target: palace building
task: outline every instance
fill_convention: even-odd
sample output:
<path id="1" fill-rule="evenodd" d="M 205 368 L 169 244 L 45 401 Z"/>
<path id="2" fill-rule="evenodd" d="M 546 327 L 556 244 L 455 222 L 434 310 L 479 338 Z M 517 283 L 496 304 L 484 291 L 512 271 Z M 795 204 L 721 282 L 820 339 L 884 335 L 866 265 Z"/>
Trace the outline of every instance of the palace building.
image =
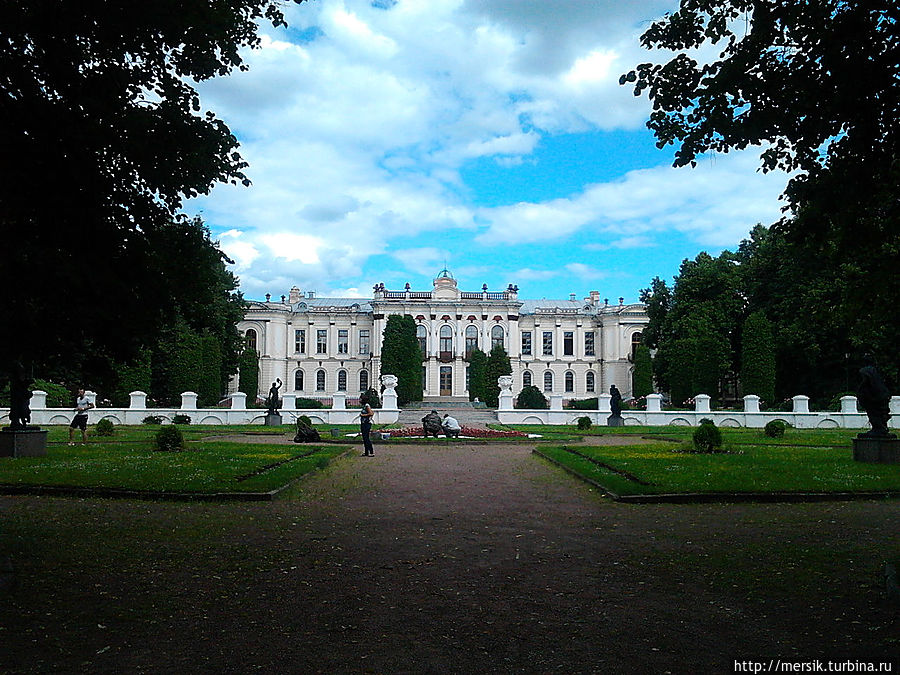
<path id="1" fill-rule="evenodd" d="M 282 394 L 294 394 L 298 398 L 327 398 L 339 393 L 351 398 L 379 382 L 381 356 L 382 334 L 388 315 L 410 315 L 415 319 L 422 358 L 424 396 L 468 400 L 468 354 L 477 347 L 488 354 L 495 343 L 504 347 L 511 361 L 515 395 L 526 385 L 535 385 L 547 395 L 559 394 L 568 399 L 593 397 L 615 384 L 627 399 L 632 389 L 632 356 L 648 318 L 643 304 L 611 304 L 594 290 L 580 302 L 573 293 L 566 299 L 519 299 L 518 287 L 511 285 L 502 291 L 460 291 L 452 274 L 444 268 L 434 280 L 429 291 L 387 290 L 382 283 L 375 286 L 372 298 L 318 298 L 295 287 L 277 301 L 252 301 L 238 328 L 260 355 L 260 396 L 277 377 L 283 381 Z"/>

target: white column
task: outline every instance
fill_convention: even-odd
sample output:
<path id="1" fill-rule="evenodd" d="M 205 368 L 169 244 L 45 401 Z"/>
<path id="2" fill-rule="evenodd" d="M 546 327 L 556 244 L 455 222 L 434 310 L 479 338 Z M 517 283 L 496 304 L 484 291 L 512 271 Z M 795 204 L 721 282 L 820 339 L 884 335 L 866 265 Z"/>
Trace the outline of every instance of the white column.
<path id="1" fill-rule="evenodd" d="M 198 394 L 191 392 L 183 392 L 181 395 L 182 400 L 181 407 L 182 410 L 197 410 L 197 402 Z"/>
<path id="2" fill-rule="evenodd" d="M 840 401 L 841 407 L 841 413 L 858 413 L 857 402 L 857 398 L 854 396 L 848 396 L 850 395 L 841 397 Z"/>
<path id="3" fill-rule="evenodd" d="M 238 391 L 230 395 L 231 403 L 231 410 L 246 410 L 246 393 Z"/>
<path id="4" fill-rule="evenodd" d="M 706 413 L 710 412 L 710 404 L 711 396 L 704 394 L 698 394 L 694 397 L 695 403 L 695 412 L 702 413 Z"/>
<path id="5" fill-rule="evenodd" d="M 647 412 L 661 412 L 662 395 L 658 394 L 649 394 L 646 398 L 647 403 L 646 408 Z"/>
<path id="6" fill-rule="evenodd" d="M 336 393 L 332 395 L 332 410 L 346 410 L 346 394 L 342 393 Z"/>
<path id="7" fill-rule="evenodd" d="M 46 409 L 47 392 L 40 390 L 33 390 L 31 399 L 28 406 L 33 410 L 42 409 Z"/>
<path id="8" fill-rule="evenodd" d="M 146 404 L 147 393 L 140 391 L 133 391 L 129 393 L 130 401 L 129 407 L 135 409 L 144 409 L 147 407 Z"/>
<path id="9" fill-rule="evenodd" d="M 802 395 L 799 395 L 792 397 L 793 403 L 793 413 L 809 413 L 809 397 Z"/>
<path id="10" fill-rule="evenodd" d="M 896 416 L 900 415 L 900 396 L 892 396 L 889 403 L 889 410 L 892 416 Z"/>
<path id="11" fill-rule="evenodd" d="M 563 410 L 562 402 L 564 397 L 560 394 L 550 394 L 550 410 L 554 410 L 559 411 Z"/>
<path id="12" fill-rule="evenodd" d="M 382 409 L 388 409 L 395 410 L 398 408 L 396 388 L 397 380 L 396 376 L 389 374 L 381 376 L 381 381 L 385 388 L 382 394 Z"/>
<path id="13" fill-rule="evenodd" d="M 288 393 L 281 396 L 281 408 L 287 410 L 292 410 L 296 409 L 296 394 L 292 393 Z"/>
<path id="14" fill-rule="evenodd" d="M 607 393 L 603 393 L 598 395 L 598 411 L 602 413 L 611 413 L 611 395 Z"/>
<path id="15" fill-rule="evenodd" d="M 760 413 L 759 403 L 761 398 L 757 395 L 750 394 L 743 397 L 744 405 L 744 413 Z"/>

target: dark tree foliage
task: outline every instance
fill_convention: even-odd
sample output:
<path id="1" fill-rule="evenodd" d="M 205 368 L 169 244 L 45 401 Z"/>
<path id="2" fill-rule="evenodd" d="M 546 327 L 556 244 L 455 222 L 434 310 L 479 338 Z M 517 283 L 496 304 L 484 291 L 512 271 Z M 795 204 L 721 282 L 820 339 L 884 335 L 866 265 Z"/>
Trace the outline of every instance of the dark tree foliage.
<path id="1" fill-rule="evenodd" d="M 164 327 L 154 348 L 151 366 L 151 398 L 161 406 L 180 406 L 182 392 L 192 391 L 196 393 L 202 378 L 201 338 L 177 312 L 170 324 Z"/>
<path id="2" fill-rule="evenodd" d="M 422 400 L 423 392 L 421 377 L 422 357 L 417 338 L 415 320 L 410 315 L 389 315 L 385 324 L 381 354 L 381 375 L 393 374 L 398 378 L 397 393 L 399 406 L 409 402 Z"/>
<path id="3" fill-rule="evenodd" d="M 199 345 L 200 367 L 199 379 L 195 390 L 198 394 L 198 402 L 201 407 L 208 407 L 215 406 L 220 400 L 224 390 L 222 384 L 222 354 L 219 342 L 212 334 L 205 334 L 200 339 Z"/>
<path id="4" fill-rule="evenodd" d="M 276 24 L 284 23 L 276 0 L 162 0 L 142 4 L 120 0 L 10 0 L 0 4 L 0 202 L 0 235 L 7 245 L 0 264 L 0 316 L 16 323 L 17 331 L 1 331 L 0 368 L 19 358 L 41 371 L 48 364 L 79 361 L 78 370 L 88 373 L 112 361 L 129 359 L 160 327 L 169 298 L 158 291 L 160 281 L 149 261 L 157 231 L 169 225 L 185 197 L 205 193 L 217 182 L 247 183 L 235 137 L 213 113 L 203 112 L 192 84 L 243 67 L 239 49 L 258 44 L 257 21 L 264 18 Z M 66 330 L 46 330 L 48 316 Z"/>
<path id="5" fill-rule="evenodd" d="M 900 128 L 897 124 L 900 96 L 900 6 L 893 0 L 854 1 L 838 0 L 681 0 L 679 9 L 651 26 L 640 38 L 644 47 L 680 52 L 666 64 L 643 63 L 619 80 L 634 83 L 636 96 L 646 91 L 654 105 L 648 127 L 655 132 L 660 146 L 677 143 L 676 165 L 694 164 L 697 156 L 710 150 L 722 152 L 754 145 L 767 145 L 761 156 L 763 171 L 778 169 L 800 172 L 791 182 L 787 193 L 794 205 L 805 203 L 807 186 L 814 186 L 823 173 L 856 174 L 851 187 L 886 185 L 885 177 L 896 169 Z M 685 51 L 709 44 L 720 46 L 718 57 L 702 64 Z M 846 192 L 864 198 L 856 188 Z"/>
<path id="6" fill-rule="evenodd" d="M 482 402 L 486 402 L 488 382 L 488 357 L 482 350 L 476 347 L 472 351 L 469 356 L 469 397 L 470 401 L 478 400 Z"/>
<path id="7" fill-rule="evenodd" d="M 113 391 L 112 401 L 114 405 L 126 407 L 130 404 L 130 392 L 135 391 L 141 391 L 148 395 L 151 391 L 152 371 L 152 349 L 145 348 L 140 351 L 137 357 L 128 363 L 119 367 L 118 372 L 117 385 Z"/>
<path id="8" fill-rule="evenodd" d="M 775 360 L 775 345 L 771 324 L 762 312 L 755 312 L 745 319 L 742 334 L 741 381 L 743 394 L 754 394 L 770 405 L 776 403 L 775 394 L 776 369 Z"/>
<path id="9" fill-rule="evenodd" d="M 499 396 L 500 388 L 498 384 L 498 378 L 504 375 L 508 375 L 512 373 L 511 363 L 508 354 L 502 345 L 497 344 L 493 346 L 487 360 L 485 396 L 483 400 L 489 407 L 497 407 L 499 402 Z"/>
<path id="10" fill-rule="evenodd" d="M 259 356 L 255 349 L 247 346 L 242 353 L 239 362 L 239 381 L 238 390 L 246 394 L 247 398 L 247 404 L 251 406 L 254 405 L 259 394 Z"/>

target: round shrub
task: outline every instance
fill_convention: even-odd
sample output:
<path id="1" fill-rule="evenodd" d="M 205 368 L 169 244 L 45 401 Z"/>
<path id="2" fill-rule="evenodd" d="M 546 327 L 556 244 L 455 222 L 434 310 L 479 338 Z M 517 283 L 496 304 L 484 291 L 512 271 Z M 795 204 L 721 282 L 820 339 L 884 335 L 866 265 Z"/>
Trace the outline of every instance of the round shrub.
<path id="1" fill-rule="evenodd" d="M 784 436 L 787 426 L 785 422 L 781 420 L 771 420 L 764 426 L 764 435 L 771 438 L 778 438 Z"/>
<path id="2" fill-rule="evenodd" d="M 157 425 L 162 424 L 163 417 L 158 415 L 149 415 L 142 419 L 142 424 L 153 425 Z"/>
<path id="3" fill-rule="evenodd" d="M 184 441 L 183 436 L 179 428 L 174 425 L 165 425 L 156 434 L 155 439 L 156 449 L 159 451 L 165 451 L 170 452 L 182 450 L 184 447 Z"/>
<path id="4" fill-rule="evenodd" d="M 577 428 L 580 430 L 588 430 L 592 426 L 592 422 L 590 418 L 586 416 L 582 416 L 577 419 Z"/>
<path id="5" fill-rule="evenodd" d="M 175 414 L 173 418 L 173 424 L 183 424 L 187 425 L 191 424 L 191 417 L 185 414 Z"/>
<path id="6" fill-rule="evenodd" d="M 297 423 L 302 423 L 304 426 L 312 428 L 313 424 L 311 420 L 308 416 L 304 415 L 300 415 L 297 419 Z"/>
<path id="7" fill-rule="evenodd" d="M 699 425 L 693 434 L 693 447 L 696 452 L 707 453 L 717 452 L 721 450 L 722 442 L 721 432 L 710 419 L 702 419 Z"/>
<path id="8" fill-rule="evenodd" d="M 104 418 L 95 423 L 95 436 L 112 436 L 115 432 L 114 425 L 111 420 Z"/>

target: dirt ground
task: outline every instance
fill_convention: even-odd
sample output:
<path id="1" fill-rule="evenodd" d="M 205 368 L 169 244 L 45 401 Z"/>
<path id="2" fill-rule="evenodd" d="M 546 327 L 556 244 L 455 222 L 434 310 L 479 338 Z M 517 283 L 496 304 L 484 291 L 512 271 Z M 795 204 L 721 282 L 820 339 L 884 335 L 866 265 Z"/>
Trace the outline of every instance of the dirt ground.
<path id="1" fill-rule="evenodd" d="M 624 505 L 611 502 L 532 454 L 528 445 L 419 446 L 376 444 L 375 458 L 349 456 L 303 482 L 287 498 L 273 503 L 199 504 L 0 496 L 0 673 L 36 673 L 730 673 L 742 661 L 886 661 L 900 656 L 898 608 L 884 596 L 884 560 L 900 560 L 897 501 L 802 504 Z"/>

